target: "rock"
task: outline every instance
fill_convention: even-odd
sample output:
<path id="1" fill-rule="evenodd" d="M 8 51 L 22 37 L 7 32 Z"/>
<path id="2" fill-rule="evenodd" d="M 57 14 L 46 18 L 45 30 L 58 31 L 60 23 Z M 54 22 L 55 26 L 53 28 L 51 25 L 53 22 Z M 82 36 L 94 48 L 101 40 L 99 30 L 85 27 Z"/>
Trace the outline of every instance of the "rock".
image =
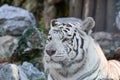
<path id="1" fill-rule="evenodd" d="M 111 44 L 112 39 L 113 41 L 112 36 L 110 33 L 104 32 L 95 32 L 97 33 L 93 33 L 93 36 L 96 41 L 98 41 L 99 44 L 104 47 L 108 46 L 112 45 Z"/>
<path id="2" fill-rule="evenodd" d="M 27 80 L 37 80 L 41 78 L 45 78 L 45 74 L 42 72 L 41 72 L 30 63 L 26 62 L 24 62 L 21 67 L 20 65 L 19 67 L 26 75 L 29 79 Z"/>
<path id="3" fill-rule="evenodd" d="M 44 9 L 44 1 L 46 0 L 0 0 L 0 6 L 6 4 L 12 5 L 13 6 L 20 7 L 29 11 L 32 12 L 37 19 L 38 24 L 40 21 L 41 21 L 43 9 Z M 37 25 L 40 26 L 42 25 Z"/>
<path id="4" fill-rule="evenodd" d="M 41 79 L 45 79 L 45 74 L 42 72 L 41 72 L 30 63 L 26 62 L 25 61 L 22 65 L 10 64 L 6 63 L 1 65 L 3 66 L 0 67 L 0 80 L 2 79 L 3 80 L 37 80 L 43 78 Z"/>
<path id="5" fill-rule="evenodd" d="M 5 80 L 19 80 L 18 69 L 18 67 L 14 64 L 3 64 L 0 68 L 0 79 Z"/>
<path id="6" fill-rule="evenodd" d="M 95 32 L 97 33 L 93 33 L 93 36 L 95 40 L 112 40 L 112 35 L 110 33 L 106 32 Z"/>
<path id="7" fill-rule="evenodd" d="M 3 36 L 1 37 L 0 38 L 0 58 L 7 58 L 11 56 L 12 54 L 12 53 L 16 47 L 17 46 L 17 42 L 18 42 L 17 38 L 10 36 Z"/>
<path id="8" fill-rule="evenodd" d="M 18 67 L 19 73 L 19 79 L 22 80 L 29 80 L 29 78 L 27 76 L 20 67 Z"/>
<path id="9" fill-rule="evenodd" d="M 7 5 L 2 5 L 4 6 L 0 7 L 0 34 L 1 36 L 5 35 L 9 34 L 7 35 L 12 35 L 16 36 L 21 35 L 24 30 L 31 27 L 35 27 L 36 25 L 36 21 L 32 13 L 29 12 L 21 8 L 11 6 Z"/>

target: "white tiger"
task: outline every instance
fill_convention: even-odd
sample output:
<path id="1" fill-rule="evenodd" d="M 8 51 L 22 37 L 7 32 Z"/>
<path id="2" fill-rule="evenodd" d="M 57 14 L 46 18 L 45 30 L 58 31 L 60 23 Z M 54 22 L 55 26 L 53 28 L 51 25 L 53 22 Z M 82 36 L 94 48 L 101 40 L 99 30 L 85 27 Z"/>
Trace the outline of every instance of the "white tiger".
<path id="1" fill-rule="evenodd" d="M 95 24 L 94 20 L 90 17 L 89 17 L 80 23 L 80 24 L 76 22 L 76 23 L 69 22 L 67 23 L 57 21 L 57 19 L 51 21 L 51 28 L 49 32 L 48 37 L 47 43 L 44 51 L 44 55 L 43 59 L 45 71 L 48 72 L 48 80 L 97 80 L 105 78 L 107 78 L 115 80 L 119 80 L 120 78 L 120 63 L 117 61 L 113 60 L 107 61 L 100 47 L 94 40 L 90 35 L 91 31 Z"/>

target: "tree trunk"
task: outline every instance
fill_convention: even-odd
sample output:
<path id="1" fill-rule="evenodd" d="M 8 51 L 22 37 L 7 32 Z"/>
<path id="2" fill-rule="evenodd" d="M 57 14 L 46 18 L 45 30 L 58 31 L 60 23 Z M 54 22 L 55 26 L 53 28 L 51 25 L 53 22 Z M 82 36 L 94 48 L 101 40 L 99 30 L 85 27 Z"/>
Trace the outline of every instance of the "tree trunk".
<path id="1" fill-rule="evenodd" d="M 93 17 L 94 17 L 94 9 L 95 5 L 94 4 L 94 0 L 84 0 L 84 5 L 83 9 L 84 7 L 83 12 L 83 17 L 81 18 L 85 19 L 85 18 L 90 16 Z"/>
<path id="2" fill-rule="evenodd" d="M 83 4 L 83 0 L 70 0 L 70 3 L 69 8 L 70 6 L 69 15 L 71 17 L 82 18 L 82 14 Z"/>
<path id="3" fill-rule="evenodd" d="M 116 32 L 117 30 L 115 26 L 113 25 L 115 22 L 115 17 L 116 5 L 115 7 L 116 0 L 107 0 L 107 16 L 106 14 L 107 20 L 107 25 L 106 23 L 107 27 L 107 31 L 109 32 L 113 31 L 111 32 Z"/>
<path id="4" fill-rule="evenodd" d="M 105 23 L 106 19 L 105 21 L 106 17 L 106 14 L 105 16 L 106 12 L 106 0 L 97 0 L 96 5 L 96 9 L 95 18 L 96 24 L 95 31 L 103 31 L 104 30 L 105 31 L 106 24 Z"/>

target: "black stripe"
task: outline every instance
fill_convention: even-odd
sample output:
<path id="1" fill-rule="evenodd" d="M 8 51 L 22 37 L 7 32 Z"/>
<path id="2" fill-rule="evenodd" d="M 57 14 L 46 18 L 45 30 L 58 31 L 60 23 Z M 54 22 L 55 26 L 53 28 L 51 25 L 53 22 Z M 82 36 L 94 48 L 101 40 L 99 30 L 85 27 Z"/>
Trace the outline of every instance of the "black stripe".
<path id="1" fill-rule="evenodd" d="M 80 76 L 77 80 L 82 80 L 87 77 L 92 75 L 92 73 L 94 73 L 98 68 L 100 64 L 98 63 L 100 62 L 97 62 L 92 70 L 89 71 Z M 96 80 L 96 79 L 95 78 L 95 80 Z"/>
<path id="2" fill-rule="evenodd" d="M 71 35 L 67 34 L 69 35 L 67 36 L 73 36 Z"/>
<path id="3" fill-rule="evenodd" d="M 72 25 L 68 24 L 65 25 L 68 27 L 72 27 Z"/>
<path id="4" fill-rule="evenodd" d="M 68 54 L 73 50 L 68 46 L 69 50 Z"/>
<path id="5" fill-rule="evenodd" d="M 76 33 L 74 33 L 72 38 L 70 39 L 73 40 L 76 35 Z"/>
<path id="6" fill-rule="evenodd" d="M 68 40 L 69 39 L 65 38 L 61 41 L 64 42 Z"/>
<path id="7" fill-rule="evenodd" d="M 81 44 L 80 48 L 83 48 L 84 40 L 81 36 Z"/>
<path id="8" fill-rule="evenodd" d="M 75 61 L 78 63 L 82 61 L 83 61 L 84 58 L 86 53 L 85 53 L 84 49 L 82 49 L 83 53 L 82 51 L 82 59 Z"/>
<path id="9" fill-rule="evenodd" d="M 69 31 L 71 30 L 69 28 L 65 28 Z"/>
<path id="10" fill-rule="evenodd" d="M 67 30 L 63 30 L 63 31 L 67 33 Z"/>
<path id="11" fill-rule="evenodd" d="M 76 52 L 76 56 L 74 58 L 78 55 L 78 52 L 79 48 L 78 50 L 79 45 L 79 41 L 76 37 L 77 47 L 76 51 L 75 49 L 72 49 Z"/>

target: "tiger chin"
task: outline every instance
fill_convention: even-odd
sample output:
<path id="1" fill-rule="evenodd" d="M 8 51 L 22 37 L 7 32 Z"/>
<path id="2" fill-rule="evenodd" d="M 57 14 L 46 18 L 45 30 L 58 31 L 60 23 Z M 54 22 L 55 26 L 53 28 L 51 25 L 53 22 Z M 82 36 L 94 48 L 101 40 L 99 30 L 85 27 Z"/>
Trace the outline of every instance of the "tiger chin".
<path id="1" fill-rule="evenodd" d="M 81 21 L 80 20 L 75 22 L 76 21 L 66 22 L 68 21 L 62 22 L 58 20 L 60 19 L 55 19 L 51 20 L 51 22 L 50 26 L 51 26 L 46 43 L 47 43 L 45 47 L 43 61 L 45 70 L 48 74 L 48 76 L 47 80 L 99 80 L 105 78 L 111 79 L 114 80 L 119 80 L 120 78 L 120 62 L 119 62 L 115 60 L 111 60 L 107 61 L 100 47 L 90 35 L 95 24 L 95 22 L 92 17 L 87 17 L 85 20 Z M 65 18 L 68 19 L 70 18 Z"/>

